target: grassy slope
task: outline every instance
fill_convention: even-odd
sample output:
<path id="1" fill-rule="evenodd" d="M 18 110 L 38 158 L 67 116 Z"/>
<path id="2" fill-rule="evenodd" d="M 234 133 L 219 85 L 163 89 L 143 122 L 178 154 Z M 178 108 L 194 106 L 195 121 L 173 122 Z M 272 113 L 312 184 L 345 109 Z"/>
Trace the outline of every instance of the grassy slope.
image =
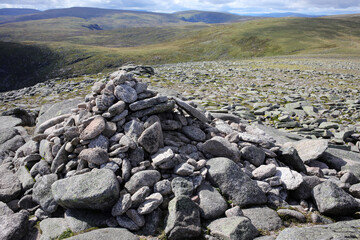
<path id="1" fill-rule="evenodd" d="M 30 30 L 22 35 L 22 40 L 37 40 L 31 44 L 47 47 L 53 56 L 57 56 L 55 68 L 48 72 L 47 76 L 67 76 L 73 74 L 95 73 L 108 69 L 113 69 L 124 63 L 131 62 L 139 64 L 152 64 L 188 61 L 228 59 L 258 56 L 267 56 L 297 54 L 344 54 L 360 56 L 360 40 L 359 17 L 341 19 L 321 18 L 296 18 L 266 19 L 223 25 L 203 25 L 175 27 L 123 29 L 114 31 L 91 31 L 81 26 L 83 20 L 77 19 L 77 27 L 70 27 L 63 23 L 47 22 L 48 26 L 45 30 L 34 33 Z M 0 27 L 0 40 L 4 40 L 3 36 L 7 33 L 7 38 L 11 39 L 18 34 L 15 30 L 11 33 L 7 27 Z M 54 19 L 51 21 L 74 21 L 74 19 Z M 59 32 L 57 25 L 61 24 L 62 28 Z M 0 55 L 4 50 L 0 48 Z M 34 31 L 38 28 L 34 27 Z"/>

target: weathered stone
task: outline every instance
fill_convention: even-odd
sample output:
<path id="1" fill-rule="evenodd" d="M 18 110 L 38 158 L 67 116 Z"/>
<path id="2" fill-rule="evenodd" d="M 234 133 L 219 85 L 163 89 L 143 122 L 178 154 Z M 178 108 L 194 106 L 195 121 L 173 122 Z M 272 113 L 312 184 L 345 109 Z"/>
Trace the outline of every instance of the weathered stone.
<path id="1" fill-rule="evenodd" d="M 130 179 L 125 185 L 126 190 L 130 193 L 132 194 L 134 193 L 142 187 L 146 186 L 151 187 L 162 178 L 159 172 L 155 170 L 145 170 L 134 174 Z"/>
<path id="2" fill-rule="evenodd" d="M 247 146 L 241 149 L 241 158 L 242 158 L 248 161 L 257 167 L 264 163 L 265 159 L 265 153 L 262 149 L 252 145 L 251 146 Z"/>
<path id="3" fill-rule="evenodd" d="M 339 187 L 334 183 L 330 181 L 326 181 L 321 184 L 317 185 L 313 190 L 313 197 L 318 208 L 319 212 L 328 215 L 349 215 L 354 213 L 358 210 L 360 206 L 358 202 L 349 194 Z"/>
<path id="4" fill-rule="evenodd" d="M 294 239 L 298 240 L 317 239 L 360 239 L 360 220 L 355 220 L 353 221 L 343 221 L 332 224 L 298 228 L 287 228 L 280 232 L 276 240 L 285 240 Z"/>
<path id="5" fill-rule="evenodd" d="M 175 104 L 176 103 L 172 100 L 166 101 L 168 102 L 158 104 L 152 107 L 137 111 L 132 113 L 131 116 L 132 117 L 137 118 L 141 118 L 145 116 L 149 116 L 169 111 L 173 109 Z"/>
<path id="6" fill-rule="evenodd" d="M 140 214 L 134 209 L 129 209 L 126 213 L 127 216 L 140 228 L 144 226 L 145 224 L 145 218 L 144 216 Z"/>
<path id="7" fill-rule="evenodd" d="M 130 86 L 126 84 L 120 84 L 115 87 L 114 94 L 118 100 L 121 100 L 125 102 L 126 103 L 132 103 L 136 101 L 137 99 L 137 94 L 135 89 L 134 89 Z"/>
<path id="8" fill-rule="evenodd" d="M 228 218 L 221 218 L 214 221 L 207 227 L 210 229 L 210 234 L 221 239 L 238 240 L 243 240 L 254 239 L 258 235 L 258 231 L 247 217 L 230 217 Z"/>
<path id="9" fill-rule="evenodd" d="M 118 216 L 116 217 L 117 223 L 118 221 L 119 226 L 130 230 L 132 231 L 136 231 L 140 229 L 140 227 L 130 218 L 125 214 L 124 215 Z"/>
<path id="10" fill-rule="evenodd" d="M 156 153 L 160 147 L 163 147 L 163 135 L 160 123 L 158 121 L 143 131 L 141 135 L 138 139 L 138 143 L 144 148 L 144 150 L 152 154 L 152 153 Z"/>
<path id="11" fill-rule="evenodd" d="M 98 209 L 106 209 L 112 207 L 118 198 L 119 196 L 119 183 L 115 175 L 111 170 L 105 169 L 93 169 L 91 172 L 59 180 L 54 183 L 51 188 L 53 197 L 57 203 L 65 208 L 75 208 Z"/>
<path id="12" fill-rule="evenodd" d="M 297 172 L 290 169 L 286 167 L 277 167 L 276 170 L 276 176 L 280 177 L 281 181 L 284 185 L 287 190 L 294 190 L 298 188 L 303 181 L 303 179 L 302 175 Z"/>
<path id="13" fill-rule="evenodd" d="M 128 240 L 139 240 L 139 237 L 138 237 L 127 230 L 122 228 L 101 228 L 103 229 L 99 229 L 88 232 L 68 238 L 68 240 L 96 240 L 107 239 Z"/>
<path id="14" fill-rule="evenodd" d="M 157 182 L 154 186 L 154 190 L 155 194 L 157 192 L 164 196 L 167 195 L 171 194 L 172 193 L 171 182 L 169 180 L 165 179 L 164 180 Z"/>
<path id="15" fill-rule="evenodd" d="M 117 115 L 121 113 L 125 110 L 126 105 L 125 102 L 121 101 L 118 101 L 118 102 L 114 104 L 108 108 L 108 112 L 113 116 Z"/>
<path id="16" fill-rule="evenodd" d="M 123 194 L 125 195 L 121 195 L 120 197 L 113 207 L 111 213 L 113 217 L 119 216 L 125 213 L 131 206 L 132 205 L 131 196 L 130 194 Z"/>
<path id="17" fill-rule="evenodd" d="M 195 167 L 190 164 L 185 162 L 186 163 L 182 163 L 178 165 L 174 168 L 174 173 L 181 176 L 188 176 L 192 174 L 193 174 L 193 173 L 195 169 Z"/>
<path id="18" fill-rule="evenodd" d="M 192 126 L 184 126 L 182 129 L 182 131 L 189 139 L 200 142 L 204 142 L 206 139 L 206 135 L 200 128 L 190 125 Z"/>
<path id="19" fill-rule="evenodd" d="M 53 160 L 52 164 L 51 165 L 51 172 L 55 173 L 55 172 L 62 164 L 66 164 L 68 160 L 67 155 L 67 153 L 65 149 L 66 145 L 65 143 L 64 146 L 63 144 Z"/>
<path id="20" fill-rule="evenodd" d="M 152 107 L 158 104 L 166 102 L 169 99 L 165 96 L 160 96 L 156 97 L 150 98 L 147 99 L 138 101 L 130 104 L 129 107 L 132 111 L 137 111 L 148 108 Z"/>
<path id="21" fill-rule="evenodd" d="M 143 215 L 151 213 L 153 211 L 160 206 L 163 201 L 163 198 L 161 194 L 159 193 L 154 193 L 149 196 L 145 198 L 145 200 L 138 208 L 138 213 Z"/>
<path id="22" fill-rule="evenodd" d="M 274 176 L 276 173 L 276 166 L 274 164 L 271 164 L 267 165 L 262 165 L 257 168 L 253 171 L 252 172 L 253 177 L 256 179 L 260 180 Z"/>
<path id="23" fill-rule="evenodd" d="M 273 210 L 268 207 L 252 207 L 254 208 L 242 209 L 244 216 L 248 217 L 251 221 L 251 222 L 255 227 L 256 229 L 260 229 L 270 231 L 276 230 L 282 227 L 282 221 L 278 215 L 276 211 Z"/>
<path id="24" fill-rule="evenodd" d="M 10 215 L 14 213 L 5 203 L 0 201 L 0 216 L 6 215 Z"/>
<path id="25" fill-rule="evenodd" d="M 153 162 L 155 166 L 162 165 L 160 164 L 166 163 L 172 160 L 175 154 L 174 153 L 171 148 L 167 147 L 160 149 L 159 150 L 156 154 L 152 155 L 152 162 Z"/>
<path id="26" fill-rule="evenodd" d="M 184 178 L 180 177 L 175 177 L 171 182 L 171 187 L 175 197 L 180 196 L 192 196 L 193 190 L 194 189 L 193 184 L 192 182 Z"/>
<path id="27" fill-rule="evenodd" d="M 306 167 L 305 167 L 304 163 L 300 157 L 296 149 L 292 147 L 282 147 L 280 150 L 279 160 L 284 163 L 288 166 L 290 166 L 297 171 L 305 173 L 307 173 Z"/>
<path id="28" fill-rule="evenodd" d="M 229 159 L 225 158 L 211 158 L 207 163 L 208 172 L 207 176 L 212 185 L 219 187 L 222 192 L 232 200 L 236 204 L 242 206 L 267 203 L 267 199 L 265 195 L 262 191 L 257 185 L 255 181 L 251 180 L 240 168 L 237 164 Z"/>
<path id="29" fill-rule="evenodd" d="M 233 207 L 225 211 L 226 218 L 227 217 L 233 217 L 240 216 L 244 216 L 244 215 L 240 207 L 238 206 L 234 206 L 236 207 Z"/>
<path id="30" fill-rule="evenodd" d="M 126 135 L 135 141 L 137 141 L 141 134 L 144 130 L 144 126 L 143 123 L 135 120 L 130 120 L 132 121 L 127 122 L 124 127 L 124 131 Z"/>
<path id="31" fill-rule="evenodd" d="M 28 228 L 28 219 L 29 215 L 27 211 L 23 210 L 19 212 L 14 214 L 0 216 L 0 239 L 5 240 L 12 240 L 21 239 L 26 235 Z"/>
<path id="32" fill-rule="evenodd" d="M 328 141 L 323 139 L 319 139 L 315 140 L 305 139 L 307 140 L 302 140 L 297 142 L 293 142 L 285 144 L 287 146 L 291 146 L 295 148 L 303 162 L 306 162 L 317 159 L 324 153 L 328 146 Z"/>
<path id="33" fill-rule="evenodd" d="M 79 155 L 79 159 L 84 160 L 90 163 L 97 164 L 95 165 L 100 165 L 105 163 L 109 161 L 109 157 L 107 152 L 108 151 L 102 148 L 88 148 L 90 149 L 85 149 L 81 151 Z"/>
<path id="34" fill-rule="evenodd" d="M 177 98 L 174 98 L 176 102 L 176 104 L 186 111 L 187 113 L 201 121 L 205 123 L 209 122 L 209 121 L 204 114 L 184 101 L 181 100 Z"/>
<path id="35" fill-rule="evenodd" d="M 105 127 L 105 121 L 103 117 L 99 116 L 96 116 L 85 129 L 81 132 L 80 137 L 83 140 L 90 140 L 98 136 L 104 131 Z"/>
<path id="36" fill-rule="evenodd" d="M 217 190 L 209 184 L 207 183 L 203 183 L 203 184 L 199 186 L 197 190 L 199 198 L 199 205 L 201 217 L 205 219 L 214 219 L 219 217 L 224 214 L 224 213 L 227 209 L 227 203 L 225 200 Z"/>
<path id="37" fill-rule="evenodd" d="M 63 120 L 71 116 L 71 114 L 63 114 L 65 115 L 58 116 L 45 121 L 39 125 L 40 122 L 38 121 L 37 127 L 35 131 L 35 134 L 39 134 L 43 133 L 49 128 L 59 123 L 63 122 Z M 40 118 L 39 116 L 38 120 Z"/>
<path id="38" fill-rule="evenodd" d="M 137 207 L 142 203 L 144 202 L 146 197 L 150 195 L 150 188 L 148 186 L 144 186 L 139 189 L 131 196 L 132 206 L 136 208 Z"/>
<path id="39" fill-rule="evenodd" d="M 169 203 L 168 209 L 169 213 L 166 224 L 165 232 L 169 239 L 180 239 L 197 237 L 201 234 L 200 215 L 198 207 L 188 196 L 181 195 L 183 196 L 178 196 L 172 199 Z"/>
<path id="40" fill-rule="evenodd" d="M 289 209 L 280 209 L 276 211 L 279 215 L 288 219 L 291 218 L 296 219 L 296 221 L 303 223 L 307 222 L 306 221 L 306 217 L 301 213 L 297 211 Z"/>
<path id="41" fill-rule="evenodd" d="M 236 162 L 238 162 L 240 159 L 241 154 L 238 148 L 232 144 L 224 138 L 217 136 L 214 137 L 208 140 L 203 144 L 202 149 L 203 152 L 208 153 L 214 156 L 219 157 L 224 157 L 229 158 Z"/>
<path id="42" fill-rule="evenodd" d="M 56 239 L 65 231 L 68 229 L 68 226 L 64 218 L 49 218 L 40 222 L 40 227 L 42 234 L 40 238 L 40 240 L 43 240 Z"/>
<path id="43" fill-rule="evenodd" d="M 44 176 L 39 179 L 38 179 L 33 188 L 33 191 L 32 195 L 33 201 L 37 202 L 45 212 L 50 213 L 51 213 L 55 212 L 58 206 L 51 193 L 51 188 L 52 184 L 58 180 L 58 176 L 55 174 L 50 174 Z"/>
<path id="44" fill-rule="evenodd" d="M 90 148 L 101 148 L 106 150 L 107 152 L 109 145 L 109 139 L 107 138 L 103 135 L 99 135 L 99 136 L 91 140 L 91 141 L 88 146 Z"/>
<path id="45" fill-rule="evenodd" d="M 14 199 L 20 194 L 21 188 L 21 184 L 16 174 L 14 173 L 13 172 L 12 168 L 13 168 L 11 163 L 5 163 L 1 165 L 0 166 L 0 201 L 2 201 L 6 203 Z"/>
<path id="46" fill-rule="evenodd" d="M 66 209 L 64 217 L 66 222 L 69 227 L 74 233 L 86 230 L 90 228 L 97 227 L 102 227 L 106 226 L 106 220 L 111 216 L 107 213 L 105 213 L 98 211 L 94 211 L 87 209 L 86 210 L 82 209 Z"/>

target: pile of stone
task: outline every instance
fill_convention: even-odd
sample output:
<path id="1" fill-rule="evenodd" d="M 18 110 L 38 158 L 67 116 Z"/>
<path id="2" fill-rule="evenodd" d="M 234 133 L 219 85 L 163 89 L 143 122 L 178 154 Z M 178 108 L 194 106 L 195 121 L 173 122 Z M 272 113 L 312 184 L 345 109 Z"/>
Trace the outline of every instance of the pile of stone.
<path id="1" fill-rule="evenodd" d="M 281 232 L 277 239 L 300 239 L 301 231 L 312 232 L 314 238 L 333 228 L 333 236 L 360 237 L 360 221 L 330 224 L 334 221 L 351 220 L 360 208 L 360 175 L 341 167 L 358 167 L 360 163 L 354 163 L 326 152 L 328 145 L 327 140 L 304 140 L 279 144 L 275 142 L 278 132 L 264 131 L 241 122 L 241 118 L 228 114 L 213 114 L 200 110 L 196 105 L 174 97 L 161 96 L 148 89 L 147 84 L 134 78 L 133 74 L 121 70 L 111 74 L 108 80 L 94 83 L 90 94 L 69 113 L 54 117 L 37 124 L 34 136 L 13 149 L 14 154 L 8 154 L 0 166 L 0 239 L 19 239 L 37 234 L 33 227 L 35 222 L 40 221 L 41 239 L 55 239 L 65 232 L 78 233 L 96 227 L 100 229 L 77 235 L 70 239 L 139 239 L 138 235 L 155 236 L 160 234 L 159 229 L 163 229 L 168 239 L 181 239 L 198 238 L 202 235 L 209 239 L 253 239 L 291 225 L 289 222 L 329 224 L 322 228 L 293 229 L 289 228 Z M 275 239 L 274 235 L 268 235 L 265 239 Z"/>

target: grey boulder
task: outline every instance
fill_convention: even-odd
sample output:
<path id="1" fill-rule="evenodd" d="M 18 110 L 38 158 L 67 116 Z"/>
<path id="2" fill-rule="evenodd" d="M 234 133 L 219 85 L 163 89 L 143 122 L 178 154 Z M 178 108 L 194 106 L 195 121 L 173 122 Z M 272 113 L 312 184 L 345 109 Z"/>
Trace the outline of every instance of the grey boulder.
<path id="1" fill-rule="evenodd" d="M 200 213 L 203 219 L 214 219 L 219 217 L 224 214 L 227 209 L 227 203 L 225 200 L 217 190 L 208 183 L 205 182 L 197 188 L 199 199 L 199 203 Z"/>
<path id="2" fill-rule="evenodd" d="M 27 211 L 23 210 L 19 212 L 14 214 L 0 216 L 0 239 L 3 240 L 14 240 L 21 239 L 26 235 L 28 227 L 28 219 L 29 215 Z"/>
<path id="3" fill-rule="evenodd" d="M 49 174 L 40 178 L 35 184 L 33 188 L 33 192 L 32 197 L 33 201 L 37 202 L 45 212 L 50 213 L 51 213 L 55 212 L 58 206 L 51 192 L 51 188 L 52 184 L 58 180 L 58 176 L 55 174 Z"/>
<path id="4" fill-rule="evenodd" d="M 139 237 L 138 237 L 127 230 L 122 228 L 102 228 L 104 229 L 99 229 L 95 230 L 85 233 L 68 238 L 68 240 L 107 240 L 111 239 L 124 240 L 139 240 Z"/>
<path id="5" fill-rule="evenodd" d="M 203 152 L 208 153 L 216 157 L 224 157 L 229 158 L 236 162 L 240 161 L 240 158 L 241 154 L 238 148 L 227 140 L 226 139 L 219 136 L 216 136 L 208 140 L 203 144 L 202 149 Z"/>
<path id="6" fill-rule="evenodd" d="M 97 209 L 106 209 L 112 207 L 115 203 L 119 196 L 120 186 L 119 188 L 119 183 L 113 171 L 106 169 L 94 169 L 90 172 L 59 180 L 54 183 L 51 188 L 52 193 L 56 202 L 65 208 L 74 208 Z"/>

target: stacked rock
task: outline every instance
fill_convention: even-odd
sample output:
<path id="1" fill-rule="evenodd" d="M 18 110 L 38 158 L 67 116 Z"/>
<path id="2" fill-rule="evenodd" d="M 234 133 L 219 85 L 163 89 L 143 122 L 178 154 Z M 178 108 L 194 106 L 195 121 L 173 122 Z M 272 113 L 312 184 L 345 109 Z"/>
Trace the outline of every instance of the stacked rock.
<path id="1" fill-rule="evenodd" d="M 25 154 L 18 153 L 8 164 L 28 175 L 27 181 L 21 181 L 23 196 L 18 202 L 19 207 L 35 214 L 37 220 L 42 220 L 40 224 L 44 239 L 57 237 L 69 227 L 74 233 L 93 227 L 107 227 L 111 233 L 118 226 L 140 234 L 149 235 L 156 234 L 164 209 L 167 216 L 165 233 L 169 239 L 185 239 L 199 237 L 206 226 L 212 235 L 222 239 L 252 239 L 259 235 L 259 230 L 273 231 L 278 229 L 284 224 L 280 216 L 296 219 L 301 222 L 306 221 L 305 215 L 317 209 L 324 214 L 349 216 L 359 210 L 359 196 L 358 177 L 351 172 L 331 169 L 322 159 L 327 144 L 327 140 L 306 140 L 277 146 L 275 140 L 258 128 L 241 123 L 240 119 L 230 115 L 213 116 L 180 99 L 161 96 L 147 88 L 147 84 L 135 79 L 132 74 L 122 71 L 111 74 L 108 82 L 96 82 L 92 88 L 92 93 L 70 114 L 61 115 L 44 122 L 36 128 L 35 135 L 27 145 L 38 146 Z M 314 223 L 329 223 L 326 218 L 314 213 L 311 217 Z M 272 210 L 291 206 L 298 206 L 301 211 L 288 209 Z M 8 203 L 18 196 L 1 200 Z M 135 236 L 127 232 L 129 239 Z M 63 214 L 64 218 L 53 218 Z M 31 176 L 37 181 L 31 183 Z"/>

